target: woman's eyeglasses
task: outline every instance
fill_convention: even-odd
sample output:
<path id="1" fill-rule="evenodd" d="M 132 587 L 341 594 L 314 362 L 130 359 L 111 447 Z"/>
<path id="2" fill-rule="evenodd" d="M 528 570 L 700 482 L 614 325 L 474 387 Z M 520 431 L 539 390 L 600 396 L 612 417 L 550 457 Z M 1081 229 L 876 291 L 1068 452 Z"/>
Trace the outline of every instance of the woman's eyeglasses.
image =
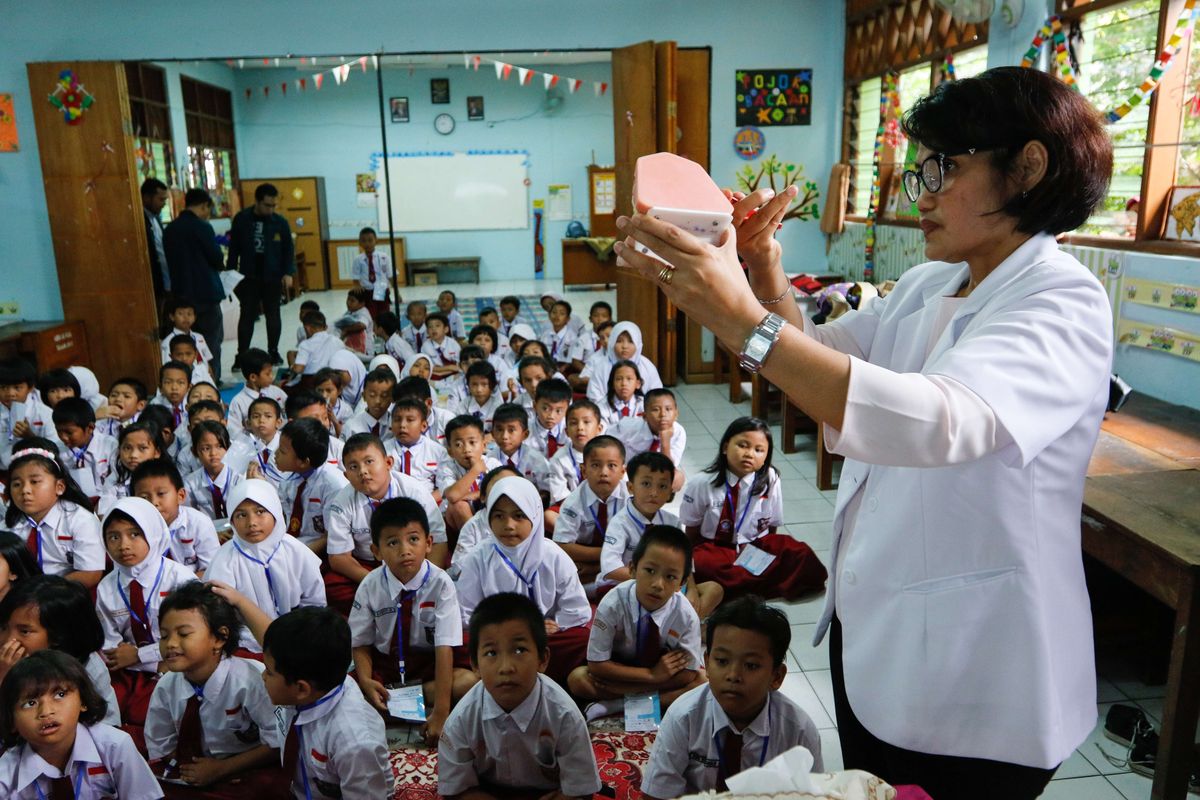
<path id="1" fill-rule="evenodd" d="M 917 165 L 917 169 L 904 171 L 902 175 L 902 182 L 905 193 L 911 202 L 915 203 L 920 195 L 922 185 L 931 194 L 939 192 L 944 185 L 945 167 L 945 160 L 952 155 L 944 153 L 937 153 L 930 156 Z M 971 148 L 965 151 L 967 155 L 976 153 L 976 148 Z"/>

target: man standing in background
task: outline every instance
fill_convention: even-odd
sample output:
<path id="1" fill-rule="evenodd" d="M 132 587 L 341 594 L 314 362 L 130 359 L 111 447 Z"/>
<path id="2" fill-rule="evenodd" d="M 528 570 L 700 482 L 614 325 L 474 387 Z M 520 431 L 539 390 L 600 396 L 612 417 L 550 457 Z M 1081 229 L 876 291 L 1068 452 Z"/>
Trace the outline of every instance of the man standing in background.
<path id="1" fill-rule="evenodd" d="M 146 178 L 141 185 L 140 192 L 144 215 L 156 306 L 161 316 L 166 295 L 171 291 L 171 282 L 163 242 L 163 228 L 160 215 L 169 197 L 168 187 L 160 180 L 153 178 Z"/>
<path id="2" fill-rule="evenodd" d="M 219 273 L 225 266 L 210 220 L 213 200 L 205 189 L 195 188 L 188 190 L 185 196 L 185 209 L 165 230 L 163 240 L 174 294 L 191 302 L 196 310 L 193 329 L 204 337 L 212 354 L 210 369 L 214 378 L 219 381 L 221 372 L 221 346 L 225 335 L 221 303 L 225 294 Z"/>
<path id="3" fill-rule="evenodd" d="M 238 327 L 238 357 L 250 347 L 255 323 L 261 310 L 266 318 L 268 351 L 276 365 L 284 362 L 278 351 L 281 332 L 280 303 L 283 290 L 290 289 L 295 271 L 294 246 L 289 224 L 285 218 L 275 212 L 278 200 L 278 191 L 274 185 L 265 182 L 255 189 L 255 205 L 239 212 L 232 220 L 227 268 L 239 270 L 245 278 L 234 289 L 241 306 Z M 239 364 L 235 358 L 234 369 Z"/>

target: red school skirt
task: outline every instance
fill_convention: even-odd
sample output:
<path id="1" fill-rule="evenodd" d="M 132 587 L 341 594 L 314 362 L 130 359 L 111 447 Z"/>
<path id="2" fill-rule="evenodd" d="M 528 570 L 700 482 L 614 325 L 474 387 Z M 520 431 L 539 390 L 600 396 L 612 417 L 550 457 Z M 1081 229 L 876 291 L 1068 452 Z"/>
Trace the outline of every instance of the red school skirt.
<path id="1" fill-rule="evenodd" d="M 785 534 L 764 534 L 753 541 L 752 545 L 777 557 L 758 577 L 735 563 L 739 550 L 707 539 L 693 549 L 694 571 L 697 583 L 713 580 L 724 588 L 726 600 L 748 594 L 756 594 L 768 599 L 779 598 L 791 600 L 824 589 L 828 571 L 809 546 Z"/>
<path id="2" fill-rule="evenodd" d="M 359 585 L 345 576 L 328 567 L 327 558 L 323 558 L 322 571 L 326 594 L 327 606 L 336 611 L 344 617 L 348 618 L 357 589 Z M 372 570 L 379 566 L 379 562 L 369 562 L 356 557 L 355 559 L 364 569 Z"/>

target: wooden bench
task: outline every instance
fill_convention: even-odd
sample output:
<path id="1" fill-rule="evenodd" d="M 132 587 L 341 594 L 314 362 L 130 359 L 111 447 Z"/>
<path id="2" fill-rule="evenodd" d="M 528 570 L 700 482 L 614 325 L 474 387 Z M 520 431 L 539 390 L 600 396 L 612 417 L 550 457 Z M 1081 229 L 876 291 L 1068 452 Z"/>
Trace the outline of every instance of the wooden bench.
<path id="1" fill-rule="evenodd" d="M 479 282 L 479 267 L 480 259 L 476 257 L 456 257 L 450 258 L 406 259 L 405 266 L 408 286 L 418 285 L 417 275 L 433 275 L 435 284 Z"/>

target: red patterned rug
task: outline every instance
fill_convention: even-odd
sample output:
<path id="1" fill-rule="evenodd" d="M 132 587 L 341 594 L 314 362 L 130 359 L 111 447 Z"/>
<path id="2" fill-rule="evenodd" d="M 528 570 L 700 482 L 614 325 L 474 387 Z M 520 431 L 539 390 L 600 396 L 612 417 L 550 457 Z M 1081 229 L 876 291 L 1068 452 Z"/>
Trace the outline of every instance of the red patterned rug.
<path id="1" fill-rule="evenodd" d="M 600 777 L 604 791 L 595 798 L 614 798 L 618 800 L 641 800 L 640 785 L 642 769 L 648 758 L 648 752 L 655 734 L 627 733 L 620 731 L 593 731 L 591 737 Z M 437 800 L 436 750 L 407 745 L 391 752 L 391 763 L 396 782 L 395 800 Z"/>

